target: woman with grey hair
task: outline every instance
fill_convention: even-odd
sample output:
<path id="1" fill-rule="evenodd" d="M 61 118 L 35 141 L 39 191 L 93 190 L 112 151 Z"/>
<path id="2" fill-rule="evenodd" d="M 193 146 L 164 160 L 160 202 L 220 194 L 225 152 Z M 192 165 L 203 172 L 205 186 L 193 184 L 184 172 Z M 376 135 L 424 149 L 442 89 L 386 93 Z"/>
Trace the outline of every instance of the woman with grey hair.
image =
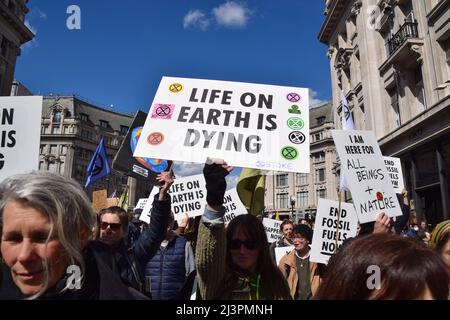
<path id="1" fill-rule="evenodd" d="M 33 172 L 28 174 L 14 176 L 4 180 L 0 185 L 0 210 L 1 254 L 8 268 L 3 267 L 0 271 L 0 299 L 124 299 L 145 298 L 136 291 L 125 286 L 119 277 L 116 264 L 109 247 L 97 241 L 90 241 L 96 225 L 96 216 L 86 195 L 77 182 L 62 176 L 46 172 Z"/>

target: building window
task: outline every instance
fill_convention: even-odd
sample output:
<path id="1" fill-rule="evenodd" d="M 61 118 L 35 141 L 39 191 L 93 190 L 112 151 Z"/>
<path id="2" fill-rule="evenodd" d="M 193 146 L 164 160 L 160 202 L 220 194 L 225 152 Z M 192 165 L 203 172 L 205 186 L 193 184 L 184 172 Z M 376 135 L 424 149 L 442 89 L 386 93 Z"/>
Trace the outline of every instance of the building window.
<path id="1" fill-rule="evenodd" d="M 281 174 L 276 176 L 276 186 L 279 187 L 284 187 L 288 185 L 288 174 Z"/>
<path id="2" fill-rule="evenodd" d="M 57 155 L 57 147 L 59 146 L 55 145 L 50 145 L 50 154 L 55 155 Z"/>
<path id="3" fill-rule="evenodd" d="M 121 133 L 126 135 L 128 133 L 129 127 L 127 126 L 120 126 L 120 131 Z"/>
<path id="4" fill-rule="evenodd" d="M 62 175 L 64 174 L 65 166 L 64 168 L 64 163 L 62 160 L 60 163 L 59 173 Z"/>
<path id="5" fill-rule="evenodd" d="M 47 169 L 45 165 L 45 160 L 44 162 L 43 160 L 39 162 L 39 170 L 46 171 Z"/>
<path id="6" fill-rule="evenodd" d="M 296 184 L 299 185 L 307 185 L 308 183 L 308 174 L 300 173 L 296 173 Z"/>
<path id="7" fill-rule="evenodd" d="M 319 198 L 326 199 L 326 189 L 319 189 L 321 190 L 317 190 L 317 201 Z"/>
<path id="8" fill-rule="evenodd" d="M 305 208 L 308 207 L 308 193 L 307 191 L 303 191 L 301 192 L 297 192 L 297 206 L 301 208 Z"/>
<path id="9" fill-rule="evenodd" d="M 48 171 L 53 173 L 57 173 L 57 166 L 58 164 L 54 161 L 55 162 L 51 162 L 49 163 L 49 167 Z"/>
<path id="10" fill-rule="evenodd" d="M 276 195 L 277 208 L 288 208 L 289 206 L 289 198 L 288 193 L 280 193 Z"/>
<path id="11" fill-rule="evenodd" d="M 61 145 L 60 150 L 60 154 L 62 155 L 66 155 L 67 153 L 67 146 L 65 145 Z"/>
<path id="12" fill-rule="evenodd" d="M 322 138 L 322 133 L 316 133 L 314 137 L 316 142 L 321 140 Z"/>
<path id="13" fill-rule="evenodd" d="M 392 124 L 394 129 L 399 127 L 401 124 L 399 108 L 399 96 L 396 87 L 388 92 L 390 97 L 390 101 L 392 118 Z"/>
<path id="14" fill-rule="evenodd" d="M 40 145 L 40 154 L 44 154 L 45 150 L 45 145 Z"/>
<path id="15" fill-rule="evenodd" d="M 58 126 L 53 126 L 52 129 L 52 134 L 60 134 L 60 127 Z"/>
<path id="16" fill-rule="evenodd" d="M 53 113 L 52 122 L 57 124 L 61 123 L 61 119 L 62 115 L 61 116 L 61 111 L 56 111 Z"/>
<path id="17" fill-rule="evenodd" d="M 47 129 L 47 126 L 41 126 L 41 134 L 45 134 Z"/>
<path id="18" fill-rule="evenodd" d="M 319 169 L 317 169 L 316 172 L 316 181 L 315 181 L 316 183 L 320 182 L 324 182 L 325 180 L 325 169 L 323 168 Z"/>
<path id="19" fill-rule="evenodd" d="M 317 122 L 317 125 L 320 125 L 324 123 L 326 118 L 325 116 L 321 116 L 321 117 L 316 118 Z"/>
<path id="20" fill-rule="evenodd" d="M 100 127 L 104 128 L 108 128 L 108 121 L 100 120 Z"/>
<path id="21" fill-rule="evenodd" d="M 325 152 L 318 152 L 313 155 L 314 159 L 314 163 L 322 162 L 325 161 Z"/>
<path id="22" fill-rule="evenodd" d="M 87 114 L 81 113 L 80 112 L 80 117 L 81 121 L 87 122 L 89 120 L 89 116 Z"/>
<path id="23" fill-rule="evenodd" d="M 418 112 L 420 113 L 426 110 L 425 92 L 424 88 L 421 65 L 420 67 L 419 65 L 415 70 L 415 93 Z"/>

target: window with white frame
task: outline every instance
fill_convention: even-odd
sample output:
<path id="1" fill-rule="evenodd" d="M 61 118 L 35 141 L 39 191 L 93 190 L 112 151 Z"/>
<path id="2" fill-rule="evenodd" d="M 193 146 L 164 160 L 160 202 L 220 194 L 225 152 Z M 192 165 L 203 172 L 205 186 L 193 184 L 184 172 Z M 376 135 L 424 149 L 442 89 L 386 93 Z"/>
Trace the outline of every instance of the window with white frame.
<path id="1" fill-rule="evenodd" d="M 316 183 L 320 182 L 324 182 L 325 180 L 325 169 L 323 168 L 321 168 L 316 170 L 316 177 L 315 181 Z"/>
<path id="2" fill-rule="evenodd" d="M 301 208 L 305 208 L 308 207 L 308 191 L 299 191 L 301 192 L 297 192 L 297 206 Z"/>
<path id="3" fill-rule="evenodd" d="M 288 193 L 280 193 L 276 195 L 277 208 L 288 208 L 289 206 L 289 197 Z"/>
<path id="4" fill-rule="evenodd" d="M 326 199 L 326 189 L 320 189 L 316 191 L 317 195 L 317 201 L 319 198 Z"/>
<path id="5" fill-rule="evenodd" d="M 288 174 L 280 174 L 276 176 L 276 186 L 279 187 L 284 187 L 288 185 Z"/>
<path id="6" fill-rule="evenodd" d="M 296 173 L 296 184 L 299 185 L 307 185 L 308 183 L 308 174 L 302 173 Z"/>

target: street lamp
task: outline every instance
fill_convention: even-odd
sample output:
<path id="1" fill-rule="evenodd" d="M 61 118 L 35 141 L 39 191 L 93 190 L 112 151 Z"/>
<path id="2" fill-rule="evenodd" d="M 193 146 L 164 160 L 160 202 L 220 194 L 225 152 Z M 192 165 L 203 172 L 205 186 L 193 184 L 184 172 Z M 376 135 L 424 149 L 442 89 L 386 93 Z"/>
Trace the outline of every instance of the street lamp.
<path id="1" fill-rule="evenodd" d="M 294 210 L 295 202 L 296 200 L 294 196 L 292 196 L 290 197 L 291 213 L 291 217 L 294 218 Z"/>

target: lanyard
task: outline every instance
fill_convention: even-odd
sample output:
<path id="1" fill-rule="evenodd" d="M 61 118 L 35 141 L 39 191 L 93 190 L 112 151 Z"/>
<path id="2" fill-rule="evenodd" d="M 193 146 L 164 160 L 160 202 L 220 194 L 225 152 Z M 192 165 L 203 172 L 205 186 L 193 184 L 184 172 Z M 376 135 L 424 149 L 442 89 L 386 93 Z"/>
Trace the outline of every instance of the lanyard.
<path id="1" fill-rule="evenodd" d="M 252 279 L 251 278 L 250 285 L 249 296 L 249 300 L 253 300 L 251 292 L 252 292 L 252 287 L 256 287 L 256 300 L 260 300 L 259 297 L 260 278 L 260 275 L 258 275 L 256 281 L 256 285 Z"/>

